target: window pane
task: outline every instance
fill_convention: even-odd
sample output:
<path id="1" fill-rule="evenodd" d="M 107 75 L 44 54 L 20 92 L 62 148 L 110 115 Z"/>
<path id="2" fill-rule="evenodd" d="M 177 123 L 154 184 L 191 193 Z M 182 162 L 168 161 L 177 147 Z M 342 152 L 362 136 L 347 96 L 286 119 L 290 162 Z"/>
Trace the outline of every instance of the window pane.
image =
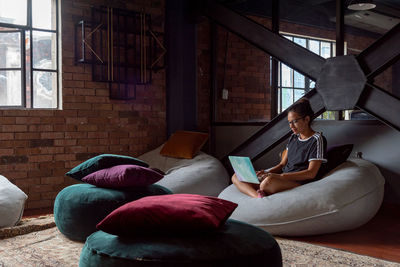
<path id="1" fill-rule="evenodd" d="M 282 89 L 278 88 L 278 113 L 280 113 L 282 111 L 280 103 L 281 103 L 281 90 Z"/>
<path id="2" fill-rule="evenodd" d="M 293 90 L 289 88 L 283 88 L 282 91 L 282 110 L 284 110 L 288 108 L 294 101 L 293 100 Z"/>
<path id="3" fill-rule="evenodd" d="M 294 37 L 293 40 L 295 43 L 301 46 L 306 47 L 306 39 L 302 38 L 298 38 Z"/>
<path id="4" fill-rule="evenodd" d="M 293 41 L 293 37 L 284 35 L 285 38 L 291 40 L 289 41 Z"/>
<path id="5" fill-rule="evenodd" d="M 335 112 L 333 111 L 327 111 L 322 114 L 322 119 L 329 120 L 335 120 Z"/>
<path id="6" fill-rule="evenodd" d="M 284 64 L 282 62 L 281 66 L 282 70 L 282 87 L 291 87 L 293 86 L 292 79 L 292 72 L 293 70 Z"/>
<path id="7" fill-rule="evenodd" d="M 331 57 L 331 50 L 330 43 L 325 42 L 321 42 L 321 56 L 325 58 L 327 58 Z"/>
<path id="8" fill-rule="evenodd" d="M 315 81 L 310 80 L 310 84 L 309 87 L 311 88 L 315 88 Z"/>
<path id="9" fill-rule="evenodd" d="M 321 42 L 313 40 L 309 40 L 309 50 L 319 55 L 320 51 L 319 50 L 319 43 Z"/>
<path id="10" fill-rule="evenodd" d="M 4 32 L 0 31 L 0 68 L 21 68 L 21 34 L 18 32 Z"/>
<path id="11" fill-rule="evenodd" d="M 22 104 L 21 95 L 21 71 L 0 71 L 0 105 L 5 106 L 19 106 Z"/>
<path id="12" fill-rule="evenodd" d="M 299 99 L 304 96 L 305 92 L 304 90 L 294 90 L 294 100 L 293 102 L 297 101 Z"/>
<path id="13" fill-rule="evenodd" d="M 47 29 L 51 30 L 55 30 L 56 28 L 56 7 L 55 0 L 33 0 L 32 3 L 32 20 L 33 28 Z"/>
<path id="14" fill-rule="evenodd" d="M 281 72 L 281 65 L 283 64 L 278 64 L 278 86 L 282 85 L 281 84 L 281 80 L 280 82 L 281 77 L 280 72 L 281 74 L 280 70 Z"/>
<path id="15" fill-rule="evenodd" d="M 336 55 L 336 44 L 334 43 L 332 43 L 332 57 L 335 57 Z M 346 52 L 345 53 L 346 55 Z"/>
<path id="16" fill-rule="evenodd" d="M 54 72 L 47 72 L 33 71 L 33 108 L 57 108 L 57 74 Z"/>
<path id="17" fill-rule="evenodd" d="M 21 25 L 27 25 L 27 0 L 0 0 L 0 21 L 1 23 L 5 23 Z"/>
<path id="18" fill-rule="evenodd" d="M 304 76 L 296 71 L 294 71 L 294 87 L 297 88 L 305 88 L 305 76 Z"/>
<path id="19" fill-rule="evenodd" d="M 33 31 L 33 67 L 40 69 L 49 69 L 56 70 L 56 34 L 54 33 L 45 32 L 37 31 Z"/>

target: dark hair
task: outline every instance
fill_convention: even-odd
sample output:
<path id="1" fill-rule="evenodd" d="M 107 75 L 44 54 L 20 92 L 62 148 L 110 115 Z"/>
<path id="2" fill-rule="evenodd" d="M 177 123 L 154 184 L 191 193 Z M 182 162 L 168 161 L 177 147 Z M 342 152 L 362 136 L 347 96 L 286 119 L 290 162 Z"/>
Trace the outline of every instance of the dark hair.
<path id="1" fill-rule="evenodd" d="M 310 125 L 313 119 L 314 113 L 311 107 L 309 100 L 305 98 L 302 98 L 296 102 L 291 106 L 289 107 L 288 112 L 294 112 L 298 114 L 302 117 L 310 116 Z"/>

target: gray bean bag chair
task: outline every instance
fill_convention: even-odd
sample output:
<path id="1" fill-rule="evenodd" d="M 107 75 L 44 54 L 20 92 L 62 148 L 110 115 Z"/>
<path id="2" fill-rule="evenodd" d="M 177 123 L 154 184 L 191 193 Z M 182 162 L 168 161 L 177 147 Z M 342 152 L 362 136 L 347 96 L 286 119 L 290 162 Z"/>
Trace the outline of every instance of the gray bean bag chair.
<path id="1" fill-rule="evenodd" d="M 138 157 L 138 158 L 148 163 L 150 167 L 157 168 L 166 173 L 163 179 L 156 183 L 169 189 L 174 193 L 185 193 L 207 195 L 212 196 L 216 196 L 229 185 L 229 175 L 219 160 L 201 151 L 192 159 L 179 159 L 160 155 L 161 146 Z"/>
<path id="2" fill-rule="evenodd" d="M 6 177 L 0 175 L 0 228 L 7 227 L 15 226 L 20 220 L 22 216 L 26 199 L 27 199 L 27 195 L 15 185 L 9 181 Z"/>
<path id="3" fill-rule="evenodd" d="M 229 218 L 246 222 L 262 228 L 274 235 L 289 236 L 299 236 L 323 234 L 353 229 L 365 224 L 376 214 L 382 202 L 384 193 L 384 179 L 377 167 L 373 164 L 365 160 L 352 158 L 328 173 L 320 180 L 286 191 L 278 193 L 262 198 L 252 198 L 238 191 L 234 185 L 228 186 L 218 197 L 240 204 Z"/>

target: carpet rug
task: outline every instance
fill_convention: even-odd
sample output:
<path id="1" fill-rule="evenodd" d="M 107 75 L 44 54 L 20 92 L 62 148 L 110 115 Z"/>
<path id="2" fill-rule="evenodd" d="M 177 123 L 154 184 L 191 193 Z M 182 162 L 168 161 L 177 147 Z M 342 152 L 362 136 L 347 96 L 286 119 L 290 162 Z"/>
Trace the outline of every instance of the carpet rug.
<path id="1" fill-rule="evenodd" d="M 0 239 L 2 239 L 29 233 L 46 229 L 50 228 L 55 226 L 54 217 L 52 214 L 48 214 L 50 215 L 46 215 L 30 218 L 23 218 L 16 226 L 10 227 L 0 228 Z"/>
<path id="2" fill-rule="evenodd" d="M 84 243 L 69 240 L 60 233 L 56 227 L 50 227 L 50 228 L 21 235 L 11 237 L 0 240 L 0 267 L 40 267 L 44 266 L 48 267 L 53 266 L 78 266 L 80 253 Z M 282 250 L 283 262 L 283 266 L 340 266 L 360 266 L 367 267 L 371 266 L 399 267 L 400 263 L 396 263 L 343 251 L 291 240 L 280 238 L 276 238 Z"/>

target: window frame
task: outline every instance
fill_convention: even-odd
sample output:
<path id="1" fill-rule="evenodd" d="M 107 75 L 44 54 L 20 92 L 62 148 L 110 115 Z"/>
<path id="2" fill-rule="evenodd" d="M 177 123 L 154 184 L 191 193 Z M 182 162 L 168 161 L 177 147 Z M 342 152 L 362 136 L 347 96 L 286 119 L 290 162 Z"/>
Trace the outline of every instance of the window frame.
<path id="1" fill-rule="evenodd" d="M 27 0 L 27 21 L 26 25 L 14 24 L 0 22 L 0 27 L 7 28 L 5 31 L 0 31 L 0 35 L 3 32 L 20 32 L 21 36 L 20 48 L 21 48 L 21 68 L 0 68 L 0 71 L 21 70 L 21 105 L 0 105 L 0 109 L 18 109 L 37 110 L 41 109 L 46 110 L 55 110 L 61 108 L 60 93 L 61 84 L 60 48 L 61 44 L 60 37 L 60 17 L 61 15 L 59 10 L 60 0 L 52 0 L 55 4 L 54 14 L 55 16 L 55 29 L 45 29 L 33 27 L 32 18 L 32 0 Z M 34 68 L 33 55 L 33 32 L 42 32 L 55 34 L 55 69 L 46 69 Z M 34 107 L 34 72 L 36 71 L 54 73 L 56 74 L 56 102 L 54 107 Z M 27 50 L 26 38 L 28 33 L 29 35 L 29 51 Z M 29 52 L 29 66 L 27 64 L 27 52 Z M 29 82 L 27 75 L 29 70 Z M 29 102 L 27 99 L 28 95 L 30 97 Z"/>
<path id="2" fill-rule="evenodd" d="M 305 95 L 311 90 L 316 87 L 310 87 L 312 80 L 305 76 L 300 73 L 304 78 L 304 88 L 299 88 L 294 86 L 295 84 L 294 77 L 296 72 L 298 73 L 295 69 L 291 68 L 284 63 L 279 60 L 278 68 L 277 101 L 277 107 L 278 115 L 285 110 L 282 107 L 282 99 L 283 89 L 290 89 L 291 91 L 292 98 L 295 102 L 295 90 L 303 90 Z M 330 57 L 334 57 L 336 54 L 335 48 L 336 42 L 333 40 L 326 39 L 300 35 L 284 32 L 280 32 L 281 35 L 289 40 L 295 44 L 293 38 L 300 38 L 306 40 L 306 46 L 301 46 L 312 52 L 309 48 L 310 41 L 318 41 L 319 49 L 319 55 L 321 55 L 322 49 L 321 43 L 325 42 L 330 44 Z M 287 67 L 291 69 L 291 78 L 292 82 L 291 86 L 282 86 L 282 64 L 286 65 Z"/>

